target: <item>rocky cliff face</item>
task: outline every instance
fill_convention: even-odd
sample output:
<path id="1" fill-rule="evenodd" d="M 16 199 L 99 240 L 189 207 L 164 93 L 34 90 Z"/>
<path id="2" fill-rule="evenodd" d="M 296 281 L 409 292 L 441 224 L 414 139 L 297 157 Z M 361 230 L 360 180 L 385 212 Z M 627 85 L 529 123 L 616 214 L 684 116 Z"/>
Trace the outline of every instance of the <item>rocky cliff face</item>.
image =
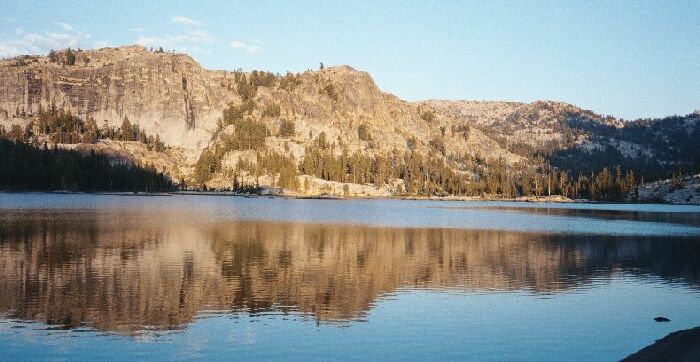
<path id="1" fill-rule="evenodd" d="M 226 103 L 230 98 L 229 91 L 220 85 L 227 73 L 203 70 L 189 55 L 156 53 L 139 46 L 131 46 L 77 52 L 74 66 L 49 61 L 48 57 L 26 57 L 0 62 L 0 121 L 29 116 L 37 113 L 40 107 L 49 108 L 52 104 L 86 118 L 93 117 L 100 126 L 105 121 L 112 126 L 119 126 L 125 116 L 151 134 L 159 134 L 166 143 L 192 150 L 198 150 L 206 146 Z"/>
<path id="2" fill-rule="evenodd" d="M 100 126 L 104 123 L 118 127 L 126 116 L 149 134 L 158 134 L 166 144 L 186 149 L 192 162 L 208 144 L 217 129 L 217 122 L 227 104 L 241 102 L 230 72 L 205 70 L 189 56 L 182 54 L 156 53 L 139 46 L 131 46 L 77 52 L 75 64 L 67 65 L 50 61 L 48 57 L 26 56 L 0 62 L 0 122 L 31 118 L 43 106 L 45 110 L 52 105 L 68 110 L 85 118 L 92 116 Z M 430 121 L 421 117 L 421 110 L 432 112 L 428 107 L 403 101 L 380 90 L 369 75 L 345 66 L 301 73 L 294 88 L 284 88 L 279 85 L 259 87 L 255 95 L 256 118 L 262 118 L 261 111 L 266 105 L 279 104 L 282 116 L 268 121 L 271 126 L 276 126 L 280 118 L 295 121 L 300 143 L 325 131 L 331 140 L 341 138 L 352 148 L 373 148 L 357 140 L 357 126 L 366 125 L 381 150 L 405 149 L 409 138 L 414 137 L 419 141 L 418 147 L 425 147 L 431 138 L 442 133 L 441 127 L 451 130 L 453 119 L 441 114 L 430 114 Z M 503 157 L 517 162 L 518 157 L 506 152 L 477 130 L 469 137 L 455 137 L 454 142 L 448 142 L 448 152 L 456 154 L 465 149 L 491 157 Z"/>
<path id="3" fill-rule="evenodd" d="M 324 132 L 329 142 L 346 145 L 350 151 L 359 150 L 371 154 L 386 153 L 395 150 L 404 152 L 410 145 L 426 153 L 435 152 L 429 148 L 430 141 L 437 138 L 445 139 L 445 156 L 456 156 L 466 152 L 493 159 L 503 157 L 513 162 L 519 161 L 519 157 L 505 150 L 478 129 L 467 132 L 454 130 L 453 126 L 460 121 L 421 104 L 407 102 L 380 90 L 368 73 L 356 70 L 347 66 L 338 66 L 315 71 L 307 71 L 296 76 L 295 86 L 286 88 L 277 82 L 270 86 L 258 88 L 255 99 L 256 110 L 251 113 L 252 118 L 264 122 L 274 132 L 268 142 L 274 144 L 289 143 L 290 139 L 274 134 L 282 119 L 294 121 L 297 133 L 291 138 L 293 153 L 298 158 L 303 157 L 303 147 Z M 268 105 L 280 105 L 280 116 L 266 117 L 261 111 Z M 360 126 L 365 126 L 372 140 L 361 139 L 357 131 Z M 241 101 L 234 96 L 234 103 Z"/>
<path id="4" fill-rule="evenodd" d="M 235 126 L 219 123 L 228 105 L 245 108 L 239 118 L 264 124 L 267 129 L 264 148 L 292 158 L 297 163 L 304 159 L 307 150 L 322 133 L 337 155 L 344 149 L 373 157 L 412 150 L 426 156 L 437 157 L 458 173 L 468 173 L 476 161 L 486 171 L 495 160 L 509 166 L 542 164 L 543 160 L 577 175 L 620 164 L 636 170 L 658 169 L 660 173 L 646 178 L 666 177 L 673 167 L 692 168 L 700 164 L 700 115 L 628 122 L 602 116 L 566 103 L 547 101 L 529 103 L 428 100 L 421 102 L 407 102 L 380 90 L 368 74 L 345 65 L 283 76 L 264 73 L 213 71 L 204 69 L 188 55 L 153 52 L 139 46 L 77 51 L 71 65 L 43 56 L 24 56 L 0 62 L 0 123 L 28 122 L 40 109 L 54 105 L 85 118 L 93 117 L 99 126 L 105 123 L 118 127 L 125 117 L 151 135 L 156 135 L 185 158 L 176 177 L 186 177 L 202 151 L 237 136 Z M 251 152 L 233 150 L 224 152 L 222 165 L 231 171 L 240 160 L 255 157 Z M 291 121 L 296 131 L 290 135 L 279 134 L 280 125 Z M 222 186 L 230 183 L 230 173 L 221 173 Z"/>

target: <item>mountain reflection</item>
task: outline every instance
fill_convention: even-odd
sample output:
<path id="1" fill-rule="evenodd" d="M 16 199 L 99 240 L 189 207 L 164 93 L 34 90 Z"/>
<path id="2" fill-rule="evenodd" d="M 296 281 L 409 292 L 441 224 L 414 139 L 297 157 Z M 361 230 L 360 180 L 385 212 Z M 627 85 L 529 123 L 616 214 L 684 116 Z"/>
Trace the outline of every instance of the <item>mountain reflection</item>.
<path id="1" fill-rule="evenodd" d="M 422 288 L 478 292 L 522 290 L 534 293 L 556 293 L 583 287 L 623 270 L 640 278 L 657 277 L 698 287 L 700 246 L 693 238 L 609 237 L 456 229 L 390 228 L 343 225 L 260 222 L 206 222 L 191 215 L 103 212 L 54 211 L 24 211 L 0 216 L 0 314 L 13 318 L 39 321 L 72 329 L 85 322 L 96 329 L 128 333 L 146 328 L 175 329 L 183 327 L 202 311 L 223 311 L 231 313 L 297 312 L 312 316 L 323 322 L 345 321 L 361 319 L 377 298 L 401 289 Z"/>

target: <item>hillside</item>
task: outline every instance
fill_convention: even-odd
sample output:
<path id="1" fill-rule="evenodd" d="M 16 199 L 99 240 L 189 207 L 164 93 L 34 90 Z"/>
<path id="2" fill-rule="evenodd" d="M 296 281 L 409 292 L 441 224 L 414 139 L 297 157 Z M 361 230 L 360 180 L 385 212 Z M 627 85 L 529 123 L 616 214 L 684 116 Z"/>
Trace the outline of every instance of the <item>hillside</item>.
<path id="1" fill-rule="evenodd" d="M 672 169 L 693 170 L 700 166 L 700 114 L 696 112 L 685 116 L 674 116 L 661 119 L 645 119 L 627 122 L 608 116 L 602 116 L 566 103 L 547 101 L 538 101 L 530 104 L 511 102 L 446 101 L 433 100 L 422 102 L 461 121 L 481 129 L 504 148 L 522 156 L 543 156 L 553 165 L 572 172 L 593 172 L 605 167 L 613 168 L 617 164 L 653 179 L 669 177 Z"/>
<path id="2" fill-rule="evenodd" d="M 630 200 L 636 199 L 637 201 L 648 202 L 660 202 L 676 204 L 700 204 L 700 174 L 682 177 L 674 175 L 673 178 L 641 184 L 629 196 Z"/>
<path id="3" fill-rule="evenodd" d="M 192 187 L 224 188 L 256 184 L 309 194 L 424 195 L 464 195 L 497 194 L 507 197 L 558 193 L 576 197 L 610 196 L 600 189 L 620 188 L 614 194 L 623 196 L 637 180 L 628 171 L 649 180 L 668 177 L 676 169 L 688 171 L 699 168 L 700 115 L 628 122 L 602 116 L 566 103 L 545 101 L 531 103 L 433 100 L 409 103 L 379 89 L 369 74 L 344 65 L 283 76 L 267 72 L 217 71 L 205 70 L 188 55 L 150 51 L 138 46 L 81 51 L 64 50 L 44 56 L 22 56 L 0 62 L 0 124 L 8 137 L 39 145 L 45 142 L 68 148 L 87 143 L 100 146 L 77 146 L 81 149 L 113 150 L 134 163 L 157 165 L 177 180 L 183 179 Z M 158 152 L 148 151 L 161 140 L 167 146 Z M 140 140 L 143 146 L 125 144 Z"/>

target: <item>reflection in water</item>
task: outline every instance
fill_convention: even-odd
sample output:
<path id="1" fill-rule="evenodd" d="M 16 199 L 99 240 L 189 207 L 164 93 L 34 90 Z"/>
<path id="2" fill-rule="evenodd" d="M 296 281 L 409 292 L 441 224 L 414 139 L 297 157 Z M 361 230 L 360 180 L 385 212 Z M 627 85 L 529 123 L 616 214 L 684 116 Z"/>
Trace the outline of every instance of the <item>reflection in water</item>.
<path id="1" fill-rule="evenodd" d="M 672 212 L 662 212 L 656 211 L 652 212 L 637 210 L 622 210 L 599 208 L 575 208 L 558 205 L 551 207 L 543 205 L 531 206 L 526 206 L 520 205 L 516 206 L 510 205 L 506 206 L 497 204 L 495 205 L 475 206 L 471 205 L 467 207 L 461 206 L 440 206 L 435 208 L 458 210 L 472 210 L 476 209 L 505 211 L 535 215 L 578 217 L 584 217 L 602 220 L 621 220 L 662 223 L 676 224 L 700 226 L 700 218 L 697 211 L 680 212 L 675 210 Z"/>
<path id="2" fill-rule="evenodd" d="M 700 279 L 700 245 L 693 238 L 614 237 L 427 228 L 388 228 L 345 225 L 223 221 L 214 223 L 198 220 L 191 215 L 69 211 L 52 210 L 8 213 L 0 217 L 0 315 L 74 328 L 84 323 L 101 330 L 129 333 L 146 328 L 159 329 L 180 329 L 203 311 L 223 311 L 231 313 L 297 312 L 312 316 L 322 322 L 336 322 L 362 319 L 378 297 L 404 289 L 420 288 L 461 290 L 479 292 L 525 290 L 539 294 L 556 293 L 585 287 L 595 281 L 606 279 L 621 270 L 645 278 L 651 275 L 697 287 Z"/>

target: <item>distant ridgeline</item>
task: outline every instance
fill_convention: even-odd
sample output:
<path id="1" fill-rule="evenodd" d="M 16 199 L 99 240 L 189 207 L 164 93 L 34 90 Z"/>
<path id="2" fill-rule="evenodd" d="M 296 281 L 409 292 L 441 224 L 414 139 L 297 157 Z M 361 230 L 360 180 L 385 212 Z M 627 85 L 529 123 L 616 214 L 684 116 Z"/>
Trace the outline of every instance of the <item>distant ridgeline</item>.
<path id="1" fill-rule="evenodd" d="M 125 141 L 140 140 L 155 150 L 162 151 L 165 147 L 159 140 L 140 131 L 126 119 L 120 129 L 105 127 L 98 129 L 93 119 L 86 122 L 68 113 L 54 109 L 47 111 L 40 110 L 36 124 L 33 120 L 24 128 L 14 124 L 8 132 L 0 125 L 0 189 L 25 191 L 30 190 L 109 191 L 145 191 L 152 192 L 171 191 L 177 188 L 169 176 L 157 171 L 152 165 L 143 166 L 129 162 L 125 162 L 91 150 L 87 152 L 58 148 L 57 144 L 93 143 L 102 138 L 116 139 Z M 47 141 L 54 145 L 50 149 L 47 145 Z"/>

